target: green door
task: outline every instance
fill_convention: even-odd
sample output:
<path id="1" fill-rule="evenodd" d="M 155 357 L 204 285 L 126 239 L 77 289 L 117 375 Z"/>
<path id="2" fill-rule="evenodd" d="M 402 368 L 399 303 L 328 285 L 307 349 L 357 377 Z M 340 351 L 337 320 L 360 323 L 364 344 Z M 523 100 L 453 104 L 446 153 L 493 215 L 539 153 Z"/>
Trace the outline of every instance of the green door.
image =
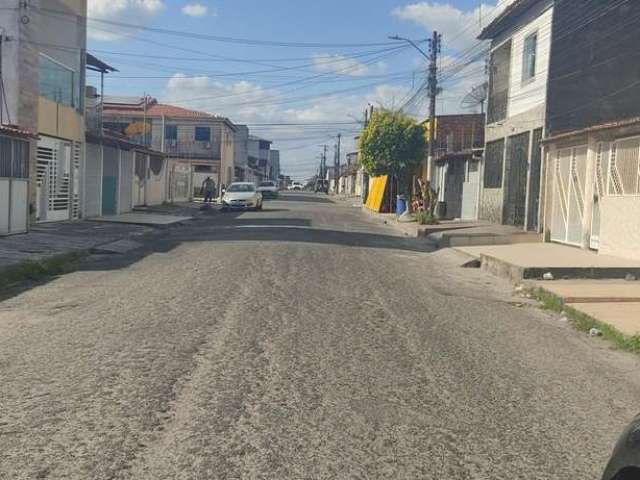
<path id="1" fill-rule="evenodd" d="M 115 215 L 117 212 L 117 197 L 118 175 L 118 151 L 114 148 L 106 146 L 103 146 L 103 165 L 102 188 L 102 215 Z"/>

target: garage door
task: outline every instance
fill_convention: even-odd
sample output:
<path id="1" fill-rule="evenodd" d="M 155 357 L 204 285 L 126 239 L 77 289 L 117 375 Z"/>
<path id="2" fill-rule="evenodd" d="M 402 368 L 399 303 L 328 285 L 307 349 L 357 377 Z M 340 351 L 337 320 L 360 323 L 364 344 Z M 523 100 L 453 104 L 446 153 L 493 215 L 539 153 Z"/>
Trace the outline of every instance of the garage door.
<path id="1" fill-rule="evenodd" d="M 572 245 L 581 246 L 583 235 L 583 223 L 585 204 L 586 168 L 587 146 L 581 146 L 557 150 L 553 165 L 554 176 L 553 189 L 553 206 L 551 240 Z"/>

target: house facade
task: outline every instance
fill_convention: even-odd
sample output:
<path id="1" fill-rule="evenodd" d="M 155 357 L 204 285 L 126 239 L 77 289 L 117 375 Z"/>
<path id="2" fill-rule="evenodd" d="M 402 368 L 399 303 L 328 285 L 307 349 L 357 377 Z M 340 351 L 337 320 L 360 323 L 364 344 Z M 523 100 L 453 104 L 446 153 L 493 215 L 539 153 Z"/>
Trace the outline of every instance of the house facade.
<path id="1" fill-rule="evenodd" d="M 457 115 L 441 115 L 436 117 L 436 126 L 434 134 L 434 171 L 433 184 L 439 195 L 440 208 L 439 214 L 440 218 L 475 220 L 478 215 L 478 200 L 480 181 L 480 162 L 484 140 L 484 128 L 485 118 L 484 114 L 461 114 Z"/>
<path id="2" fill-rule="evenodd" d="M 83 0 L 49 0 L 45 1 L 16 2 L 16 7 L 0 10 L 0 25 L 3 37 L 1 62 L 5 95 L 0 123 L 17 125 L 19 129 L 37 133 L 39 138 L 30 144 L 28 173 L 29 179 L 26 210 L 30 213 L 30 221 L 45 222 L 74 219 L 80 216 L 81 169 L 84 162 L 85 140 L 84 104 L 87 1 Z"/>
<path id="3" fill-rule="evenodd" d="M 545 141 L 546 163 L 545 236 L 546 240 L 594 250 L 604 254 L 640 259 L 640 83 L 640 63 L 632 60 L 636 57 L 640 34 L 637 29 L 625 27 L 640 14 L 640 3 L 624 2 L 614 5 L 604 0 L 583 4 L 558 2 L 554 15 L 552 55 L 549 70 L 549 100 L 546 111 L 548 137 Z"/>
<path id="4" fill-rule="evenodd" d="M 103 111 L 105 128 L 123 135 L 132 141 L 164 154 L 167 159 L 164 176 L 170 184 L 166 191 L 178 192 L 171 200 L 175 201 L 184 200 L 198 194 L 202 183 L 208 177 L 212 177 L 218 185 L 233 183 L 235 174 L 235 126 L 228 119 L 206 113 L 160 103 L 154 98 L 106 97 Z M 178 186 L 185 183 L 189 184 L 188 193 Z"/>
<path id="5" fill-rule="evenodd" d="M 550 0 L 516 0 L 482 31 L 479 39 L 491 41 L 489 69 L 489 87 L 484 156 L 482 164 L 478 219 L 520 227 L 526 230 L 538 231 L 541 227 L 542 211 L 541 200 L 544 196 L 542 178 L 544 174 L 543 168 L 541 142 L 545 132 L 548 78 L 552 29 L 554 13 L 554 2 Z"/>

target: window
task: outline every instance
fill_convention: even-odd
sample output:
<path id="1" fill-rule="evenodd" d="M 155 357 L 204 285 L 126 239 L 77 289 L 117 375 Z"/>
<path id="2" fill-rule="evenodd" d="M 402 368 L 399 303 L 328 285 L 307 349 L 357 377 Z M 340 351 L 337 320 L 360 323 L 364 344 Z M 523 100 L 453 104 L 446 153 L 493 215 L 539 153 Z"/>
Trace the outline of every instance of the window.
<path id="1" fill-rule="evenodd" d="M 177 125 L 165 125 L 165 139 L 168 140 L 177 140 Z"/>
<path id="2" fill-rule="evenodd" d="M 485 153 L 484 188 L 502 188 L 504 149 L 504 139 L 487 143 Z"/>
<path id="3" fill-rule="evenodd" d="M 537 32 L 526 37 L 524 41 L 523 56 L 523 64 L 522 81 L 526 82 L 534 78 L 536 73 L 536 61 L 537 39 Z"/>
<path id="4" fill-rule="evenodd" d="M 210 142 L 211 140 L 211 131 L 210 127 L 195 127 L 195 140 L 197 141 Z"/>
<path id="5" fill-rule="evenodd" d="M 22 140 L 12 139 L 4 136 L 0 138 L 0 177 L 19 178 L 28 178 L 29 148 L 29 142 Z"/>
<path id="6" fill-rule="evenodd" d="M 507 117 L 507 112 L 509 96 L 509 90 L 511 63 L 511 42 L 510 40 L 493 51 L 490 58 L 489 85 L 488 98 L 487 121 L 488 124 L 499 122 Z"/>
<path id="7" fill-rule="evenodd" d="M 41 54 L 39 62 L 39 83 L 40 95 L 55 102 L 71 107 L 79 107 L 80 105 L 76 74 L 73 70 Z"/>

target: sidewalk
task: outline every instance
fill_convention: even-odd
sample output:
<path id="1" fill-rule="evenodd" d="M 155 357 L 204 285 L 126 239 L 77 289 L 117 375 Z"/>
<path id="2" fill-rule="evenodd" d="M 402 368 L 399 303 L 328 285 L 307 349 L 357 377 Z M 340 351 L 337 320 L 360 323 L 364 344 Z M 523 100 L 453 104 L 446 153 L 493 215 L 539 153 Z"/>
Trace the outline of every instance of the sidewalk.
<path id="1" fill-rule="evenodd" d="M 631 337 L 640 336 L 640 281 L 602 280 L 574 280 L 564 281 L 535 282 L 533 284 L 536 288 L 560 298 L 563 304 L 575 310 L 612 327 L 623 334 Z"/>
<path id="2" fill-rule="evenodd" d="M 177 221 L 183 222 L 199 214 L 200 204 L 185 204 L 165 205 L 137 209 L 131 213 L 113 217 L 111 222 L 108 218 L 38 224 L 31 226 L 29 233 L 0 237 L 0 270 L 28 260 L 39 261 L 59 255 L 93 250 L 104 247 L 106 251 L 120 252 L 140 245 L 135 240 L 158 231 L 157 227 L 165 227 Z M 106 246 L 114 244 L 112 249 Z"/>

